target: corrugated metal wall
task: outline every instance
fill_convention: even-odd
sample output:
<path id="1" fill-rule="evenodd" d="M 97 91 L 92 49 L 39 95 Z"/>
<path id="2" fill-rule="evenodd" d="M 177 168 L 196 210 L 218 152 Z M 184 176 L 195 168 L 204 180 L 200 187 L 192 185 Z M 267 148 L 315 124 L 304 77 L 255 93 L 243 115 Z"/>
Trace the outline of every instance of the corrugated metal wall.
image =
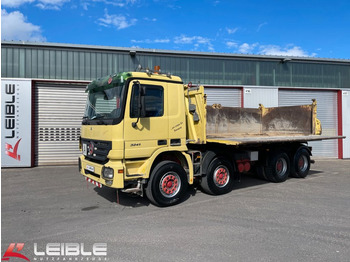
<path id="1" fill-rule="evenodd" d="M 327 91 L 305 90 L 287 90 L 279 89 L 279 106 L 301 105 L 306 104 L 311 104 L 313 99 L 317 99 L 317 118 L 321 121 L 322 127 L 322 134 L 325 135 L 335 136 L 338 135 L 337 103 L 337 91 Z M 338 140 L 326 140 L 324 141 L 318 141 L 309 143 L 313 148 L 313 155 L 316 156 L 334 157 L 338 157 Z"/>
<path id="2" fill-rule="evenodd" d="M 86 85 L 78 84 L 61 84 L 37 83 L 35 87 L 35 121 L 36 125 L 35 132 L 35 165 L 68 164 L 76 163 L 80 153 L 79 148 L 80 127 L 85 108 L 86 98 L 85 89 Z"/>
<path id="3" fill-rule="evenodd" d="M 324 62 L 306 61 L 296 61 L 292 60 L 287 63 L 281 63 L 280 59 L 265 58 L 267 60 L 238 57 L 208 55 L 172 53 L 165 54 L 156 51 L 137 50 L 135 55 L 130 55 L 127 49 L 81 46 L 73 45 L 69 48 L 68 44 L 64 46 L 46 44 L 41 45 L 23 45 L 3 43 L 1 49 L 2 53 L 1 62 L 2 77 L 79 80 L 91 80 L 103 76 L 123 71 L 135 70 L 139 64 L 152 70 L 155 65 L 160 65 L 162 70 L 179 76 L 186 82 L 191 81 L 196 84 L 199 80 L 203 85 L 246 85 L 269 86 L 328 87 L 349 88 L 350 78 L 350 63 L 340 63 L 336 64 Z"/>
<path id="4" fill-rule="evenodd" d="M 205 87 L 205 92 L 207 96 L 207 105 L 220 104 L 223 106 L 228 107 L 241 107 L 242 88 L 223 88 Z"/>

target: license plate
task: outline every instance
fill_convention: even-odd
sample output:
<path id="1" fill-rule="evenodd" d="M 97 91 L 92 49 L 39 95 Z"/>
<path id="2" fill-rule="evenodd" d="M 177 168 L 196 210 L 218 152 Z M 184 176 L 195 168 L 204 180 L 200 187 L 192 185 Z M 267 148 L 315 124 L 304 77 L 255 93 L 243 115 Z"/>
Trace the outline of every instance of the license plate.
<path id="1" fill-rule="evenodd" d="M 86 157 L 87 153 L 87 144 L 84 143 L 83 146 L 83 155 L 85 155 Z"/>
<path id="2" fill-rule="evenodd" d="M 86 164 L 86 168 L 88 171 L 95 172 L 95 170 L 93 166 L 87 165 Z"/>

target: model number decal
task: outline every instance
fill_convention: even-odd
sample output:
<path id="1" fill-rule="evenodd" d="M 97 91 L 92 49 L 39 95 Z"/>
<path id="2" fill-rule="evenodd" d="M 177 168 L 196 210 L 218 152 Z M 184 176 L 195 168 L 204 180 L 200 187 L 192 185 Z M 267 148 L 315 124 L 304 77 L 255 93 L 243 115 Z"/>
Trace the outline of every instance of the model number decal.
<path id="1" fill-rule="evenodd" d="M 182 127 L 183 122 L 180 122 L 180 123 L 172 127 L 172 130 L 175 132 L 183 128 Z"/>
<path id="2" fill-rule="evenodd" d="M 141 143 L 135 143 L 131 144 L 131 147 L 134 147 L 141 146 Z"/>

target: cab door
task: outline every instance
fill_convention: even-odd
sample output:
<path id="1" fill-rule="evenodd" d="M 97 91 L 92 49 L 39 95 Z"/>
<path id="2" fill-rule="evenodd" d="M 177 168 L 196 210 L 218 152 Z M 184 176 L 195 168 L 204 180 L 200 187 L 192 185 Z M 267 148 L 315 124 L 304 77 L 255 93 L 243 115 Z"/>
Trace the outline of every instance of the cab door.
<path id="1" fill-rule="evenodd" d="M 169 121 L 167 103 L 167 83 L 152 81 L 141 80 L 137 81 L 135 80 L 130 82 L 128 90 L 128 95 L 124 119 L 125 159 L 150 157 L 158 148 L 167 146 L 167 144 L 169 133 Z M 140 89 L 141 87 L 143 91 L 142 99 L 144 99 L 144 108 L 142 109 L 143 115 L 138 119 L 138 112 Z"/>

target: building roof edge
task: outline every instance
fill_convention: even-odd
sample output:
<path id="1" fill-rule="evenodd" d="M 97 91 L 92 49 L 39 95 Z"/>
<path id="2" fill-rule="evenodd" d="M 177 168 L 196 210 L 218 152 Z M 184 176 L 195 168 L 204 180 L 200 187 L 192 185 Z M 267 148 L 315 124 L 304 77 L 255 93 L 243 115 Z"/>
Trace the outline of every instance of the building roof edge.
<path id="1" fill-rule="evenodd" d="M 113 51 L 117 51 L 133 53 L 135 54 L 140 53 L 148 54 L 153 53 L 153 54 L 170 55 L 179 55 L 201 57 L 215 57 L 238 58 L 246 59 L 269 60 L 294 61 L 317 62 L 340 63 L 350 64 L 350 59 L 345 59 L 327 58 L 291 56 L 271 55 L 245 54 L 223 53 L 207 52 L 191 51 L 173 50 L 153 49 L 149 49 L 129 47 L 100 46 L 96 45 L 73 44 L 63 43 L 39 42 L 13 41 L 1 41 L 1 45 L 11 45 L 16 46 L 31 47 L 60 48 L 82 49 L 89 50 Z"/>

